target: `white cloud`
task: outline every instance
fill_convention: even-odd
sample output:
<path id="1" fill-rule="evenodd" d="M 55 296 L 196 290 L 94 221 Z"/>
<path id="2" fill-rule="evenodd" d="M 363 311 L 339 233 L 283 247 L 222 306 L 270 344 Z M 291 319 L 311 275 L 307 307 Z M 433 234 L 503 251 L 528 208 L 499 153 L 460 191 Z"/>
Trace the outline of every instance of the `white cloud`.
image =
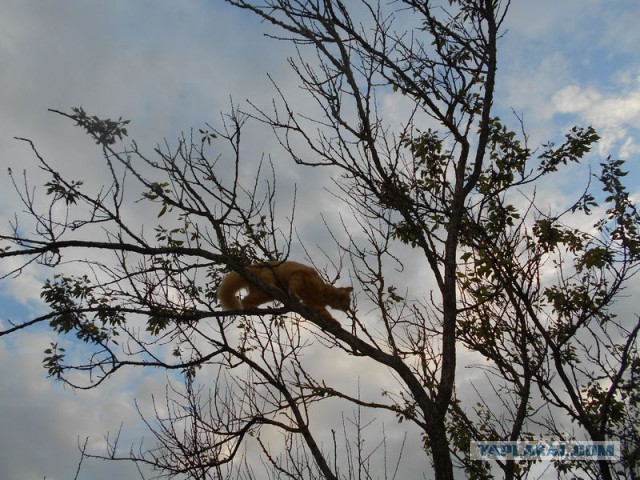
<path id="1" fill-rule="evenodd" d="M 524 115 L 525 123 L 532 145 L 559 138 L 564 129 L 576 123 L 593 123 L 604 135 L 600 153 L 615 144 L 622 154 L 635 154 L 636 146 L 638 131 L 619 131 L 638 124 L 638 96 L 637 66 L 640 61 L 637 48 L 629 48 L 640 41 L 640 32 L 627 24 L 640 13 L 640 4 L 631 0 L 622 0 L 614 4 L 603 0 L 569 0 L 561 2 L 541 0 L 534 2 L 514 2 L 508 22 L 508 31 L 503 39 L 499 57 L 497 107 L 513 108 Z M 576 119 L 569 121 L 558 113 L 573 115 Z"/>
<path id="2" fill-rule="evenodd" d="M 639 151 L 638 138 L 638 125 L 640 125 L 640 75 L 635 75 L 634 81 L 619 81 L 615 87 L 604 90 L 591 85 L 583 87 L 577 84 L 570 85 L 559 90 L 552 98 L 552 105 L 555 112 L 559 114 L 572 114 L 580 118 L 584 122 L 593 126 L 600 132 L 602 138 L 599 146 L 601 155 L 616 154 L 624 158 L 629 158 Z"/>
<path id="3" fill-rule="evenodd" d="M 522 64 L 513 70 L 508 69 L 504 76 L 504 84 L 498 83 L 498 95 L 502 101 L 502 106 L 511 107 L 519 112 L 523 110 L 527 111 L 527 118 L 533 117 L 534 121 L 548 121 L 554 113 L 547 99 L 570 78 L 570 62 L 562 52 L 553 52 L 541 59 L 539 63 L 529 64 L 526 58 L 521 60 Z M 501 85 L 505 86 L 501 90 Z"/>
<path id="4" fill-rule="evenodd" d="M 126 427 L 134 427 L 139 421 L 132 407 L 132 396 L 123 394 L 123 379 L 106 385 L 101 391 L 76 392 L 63 388 L 52 380 L 46 378 L 46 373 L 41 364 L 44 350 L 51 342 L 49 334 L 25 333 L 14 337 L 11 349 L 0 341 L 0 377 L 2 381 L 0 394 L 0 478 L 8 480 L 21 480 L 25 478 L 44 478 L 58 480 L 73 478 L 80 455 L 77 441 L 84 441 L 85 436 L 90 436 L 91 444 L 104 448 L 103 435 L 109 431 L 115 432 L 122 421 Z M 135 468 L 124 464 L 114 465 L 110 472 L 101 472 L 102 468 L 94 462 L 87 462 L 83 478 L 106 479 L 113 478 L 114 473 L 122 478 L 135 478 Z M 125 382 L 132 382 L 131 376 Z"/>
<path id="5" fill-rule="evenodd" d="M 634 84 L 627 86 L 625 90 L 610 94 L 604 93 L 591 86 L 583 87 L 576 85 L 567 86 L 556 93 L 552 99 L 555 110 L 559 113 L 579 113 L 587 120 L 599 126 L 605 126 L 614 127 L 637 122 L 640 118 L 640 76 Z"/>
<path id="6" fill-rule="evenodd" d="M 601 94 L 592 88 L 582 89 L 575 85 L 571 85 L 562 89 L 554 96 L 553 101 L 558 112 L 565 113 L 572 113 L 579 112 L 588 108 L 596 102 L 600 100 Z"/>
<path id="7" fill-rule="evenodd" d="M 636 136 L 628 136 L 623 142 L 619 149 L 619 153 L 621 158 L 632 158 L 637 155 L 640 151 L 640 144 L 638 141 Z"/>

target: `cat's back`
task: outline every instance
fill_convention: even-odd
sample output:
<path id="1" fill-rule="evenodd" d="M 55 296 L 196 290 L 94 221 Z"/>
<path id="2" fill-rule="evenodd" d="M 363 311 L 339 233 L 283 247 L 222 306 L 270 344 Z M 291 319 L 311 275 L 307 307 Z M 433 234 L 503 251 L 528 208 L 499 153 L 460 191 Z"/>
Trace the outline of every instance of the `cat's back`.
<path id="1" fill-rule="evenodd" d="M 293 277 L 300 277 L 304 278 L 309 282 L 315 283 L 319 281 L 323 283 L 319 274 L 313 267 L 295 261 L 287 260 L 285 261 L 272 261 L 259 265 L 253 265 L 254 271 L 264 279 L 270 281 L 279 281 L 287 283 Z"/>
<path id="2" fill-rule="evenodd" d="M 314 276 L 318 275 L 314 268 L 304 264 L 294 261 L 288 261 L 280 262 L 276 261 L 274 262 L 270 262 L 269 267 L 273 269 L 274 273 L 279 276 L 288 277 L 295 274 L 305 274 Z"/>

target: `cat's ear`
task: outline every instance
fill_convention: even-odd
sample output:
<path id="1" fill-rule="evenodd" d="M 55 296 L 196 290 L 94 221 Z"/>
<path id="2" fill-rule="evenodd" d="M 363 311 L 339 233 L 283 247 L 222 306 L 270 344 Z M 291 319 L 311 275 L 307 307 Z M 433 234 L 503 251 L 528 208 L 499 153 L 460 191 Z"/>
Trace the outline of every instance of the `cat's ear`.
<path id="1" fill-rule="evenodd" d="M 353 287 L 343 287 L 343 290 L 347 293 L 351 293 L 353 291 Z"/>

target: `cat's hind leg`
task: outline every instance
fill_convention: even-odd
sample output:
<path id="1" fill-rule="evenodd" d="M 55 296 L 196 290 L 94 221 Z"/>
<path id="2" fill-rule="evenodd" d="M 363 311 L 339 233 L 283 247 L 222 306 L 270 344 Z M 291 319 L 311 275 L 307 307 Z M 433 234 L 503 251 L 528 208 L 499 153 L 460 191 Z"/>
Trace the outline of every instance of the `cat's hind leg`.
<path id="1" fill-rule="evenodd" d="M 267 293 L 262 290 L 255 288 L 250 288 L 248 294 L 240 300 L 242 304 L 244 310 L 257 308 L 258 306 L 262 304 L 273 300 L 273 298 Z"/>
<path id="2" fill-rule="evenodd" d="M 288 292 L 291 297 L 296 300 L 303 302 L 307 299 L 305 280 L 304 276 L 300 274 L 294 274 L 289 278 L 288 285 Z"/>

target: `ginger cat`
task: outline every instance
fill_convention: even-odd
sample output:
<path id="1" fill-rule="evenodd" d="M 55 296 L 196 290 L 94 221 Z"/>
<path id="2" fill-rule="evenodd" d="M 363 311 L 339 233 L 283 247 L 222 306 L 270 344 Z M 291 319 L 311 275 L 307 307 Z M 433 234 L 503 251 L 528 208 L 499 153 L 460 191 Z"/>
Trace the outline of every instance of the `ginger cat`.
<path id="1" fill-rule="evenodd" d="M 349 310 L 352 287 L 335 287 L 325 282 L 314 268 L 294 261 L 276 261 L 263 264 L 258 264 L 247 267 L 248 271 L 267 284 L 286 291 L 290 296 L 298 299 L 308 307 L 325 316 L 332 318 L 325 306 L 344 311 Z M 218 300 L 224 310 L 238 310 L 255 308 L 260 305 L 274 300 L 272 296 L 255 285 L 249 282 L 236 272 L 230 272 L 223 279 L 217 291 Z M 241 289 L 247 289 L 247 294 L 240 300 L 236 295 Z"/>

